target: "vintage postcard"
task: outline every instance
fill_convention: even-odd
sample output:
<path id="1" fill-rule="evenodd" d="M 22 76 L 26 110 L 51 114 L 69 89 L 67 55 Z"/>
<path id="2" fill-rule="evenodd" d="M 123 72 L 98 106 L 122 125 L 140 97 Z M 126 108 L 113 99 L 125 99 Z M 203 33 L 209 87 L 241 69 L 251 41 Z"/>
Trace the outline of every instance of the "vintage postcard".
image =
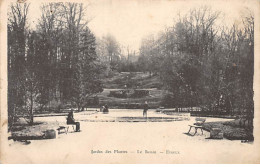
<path id="1" fill-rule="evenodd" d="M 1 21 L 0 28 L 1 33 L 0 86 L 1 95 L 0 100 L 1 122 L 0 163 L 11 164 L 162 164 L 260 164 L 259 80 L 259 61 L 260 4 L 259 0 L 147 0 L 56 0 L 20 0 L 14 1 L 0 0 Z"/>

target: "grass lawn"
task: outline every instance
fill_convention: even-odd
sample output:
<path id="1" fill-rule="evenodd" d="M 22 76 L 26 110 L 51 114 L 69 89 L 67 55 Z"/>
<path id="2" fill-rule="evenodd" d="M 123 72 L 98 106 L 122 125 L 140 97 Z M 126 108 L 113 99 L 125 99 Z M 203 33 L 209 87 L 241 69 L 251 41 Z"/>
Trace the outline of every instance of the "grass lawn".
<path id="1" fill-rule="evenodd" d="M 154 76 L 150 76 L 149 73 L 137 72 L 130 73 L 128 72 L 124 72 L 120 73 L 116 73 L 112 76 L 107 78 L 104 78 L 103 81 L 102 80 L 105 89 L 124 89 L 126 84 L 130 88 L 148 89 L 153 88 L 159 88 L 159 90 L 162 86 L 162 83 L 158 75 Z"/>
<path id="2" fill-rule="evenodd" d="M 148 101 L 150 107 L 152 108 L 156 108 L 160 106 L 160 103 L 165 93 L 162 89 L 161 90 L 162 86 L 159 76 L 150 76 L 149 73 L 145 73 L 139 72 L 131 73 L 124 72 L 120 73 L 115 73 L 112 77 L 106 78 L 103 79 L 104 89 L 103 93 L 98 94 L 99 100 L 99 104 L 102 105 L 108 104 L 109 107 L 114 108 L 142 108 L 142 103 L 143 105 L 145 101 Z M 125 85 L 128 85 L 128 89 L 138 89 L 149 90 L 150 95 L 145 97 L 139 98 L 123 98 L 109 97 L 109 95 L 110 91 L 114 91 L 119 90 L 126 89 Z"/>
<path id="3" fill-rule="evenodd" d="M 123 98 L 109 97 L 110 90 L 111 91 L 120 90 L 118 89 L 104 89 L 104 91 L 98 95 L 100 105 L 103 105 L 108 104 L 109 107 L 114 108 L 129 108 L 126 106 L 129 106 L 131 104 L 137 104 L 141 105 L 144 104 L 145 101 L 148 101 L 150 107 L 152 108 L 156 108 L 160 106 L 161 99 L 163 95 L 163 90 L 159 90 L 155 88 L 156 89 L 149 89 L 150 95 L 145 97 L 139 98 Z"/>
<path id="4" fill-rule="evenodd" d="M 58 123 L 56 122 L 49 123 L 45 122 L 34 122 L 34 124 L 30 126 L 27 123 L 19 122 L 12 128 L 11 136 L 9 136 L 10 140 L 12 138 L 16 140 L 32 140 L 43 139 L 44 137 L 44 131 L 51 129 L 55 129 L 58 127 Z"/>

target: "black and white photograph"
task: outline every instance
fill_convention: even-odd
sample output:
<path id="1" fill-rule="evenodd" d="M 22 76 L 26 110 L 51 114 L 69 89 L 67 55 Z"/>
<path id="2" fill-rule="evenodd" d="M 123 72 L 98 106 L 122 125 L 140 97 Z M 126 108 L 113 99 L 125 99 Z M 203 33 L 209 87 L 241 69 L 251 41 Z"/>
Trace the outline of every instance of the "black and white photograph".
<path id="1" fill-rule="evenodd" d="M 260 163 L 259 138 L 259 118 L 257 100 L 259 60 L 256 56 L 259 51 L 259 25 L 259 17 L 260 1 L 238 0 L 193 1 L 189 0 L 129 0 L 49 1 L 24 0 L 10 1 L 4 0 L 0 3 L 1 9 L 1 100 L 1 133 L 0 162 L 16 164 L 160 164 L 207 164 Z"/>

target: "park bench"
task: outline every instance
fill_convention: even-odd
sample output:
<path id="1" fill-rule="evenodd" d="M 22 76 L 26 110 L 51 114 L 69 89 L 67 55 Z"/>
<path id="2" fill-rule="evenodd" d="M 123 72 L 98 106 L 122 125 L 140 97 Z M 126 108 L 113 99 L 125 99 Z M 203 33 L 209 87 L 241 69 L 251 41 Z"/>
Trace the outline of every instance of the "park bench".
<path id="1" fill-rule="evenodd" d="M 190 128 L 188 132 L 188 134 L 189 134 L 192 128 L 192 126 L 195 130 L 194 136 L 197 132 L 197 129 L 201 129 L 202 135 L 203 133 L 203 128 L 202 130 L 203 126 L 204 122 L 205 124 L 206 119 L 204 118 L 196 118 L 195 121 L 197 122 L 191 125 L 190 126 L 189 124 Z"/>
<path id="2" fill-rule="evenodd" d="M 62 131 L 64 131 L 67 135 L 68 129 L 70 127 L 66 126 L 59 126 L 59 128 L 57 128 L 58 132 L 59 135 L 61 132 Z"/>
<path id="3" fill-rule="evenodd" d="M 59 135 L 62 131 L 67 134 L 68 132 L 70 127 L 72 126 L 74 132 L 75 130 L 74 126 L 76 125 L 72 124 L 67 124 L 65 125 L 61 125 L 57 128 Z"/>

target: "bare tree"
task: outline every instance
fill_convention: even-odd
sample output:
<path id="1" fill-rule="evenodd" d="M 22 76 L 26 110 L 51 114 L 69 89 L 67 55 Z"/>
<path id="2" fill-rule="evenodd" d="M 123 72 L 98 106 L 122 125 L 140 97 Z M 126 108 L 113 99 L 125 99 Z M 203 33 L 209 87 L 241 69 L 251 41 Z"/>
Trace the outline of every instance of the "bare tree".
<path id="1" fill-rule="evenodd" d="M 17 111 L 26 110 L 23 108 L 26 104 L 26 79 L 25 75 L 27 54 L 26 49 L 26 42 L 27 42 L 26 38 L 28 31 L 27 23 L 28 17 L 29 3 L 11 3 L 9 7 L 8 16 L 8 109 L 8 113 L 10 117 L 11 117 L 17 114 L 12 111 Z M 13 118 L 8 120 L 14 120 Z M 15 108 L 19 108 L 18 110 Z"/>

